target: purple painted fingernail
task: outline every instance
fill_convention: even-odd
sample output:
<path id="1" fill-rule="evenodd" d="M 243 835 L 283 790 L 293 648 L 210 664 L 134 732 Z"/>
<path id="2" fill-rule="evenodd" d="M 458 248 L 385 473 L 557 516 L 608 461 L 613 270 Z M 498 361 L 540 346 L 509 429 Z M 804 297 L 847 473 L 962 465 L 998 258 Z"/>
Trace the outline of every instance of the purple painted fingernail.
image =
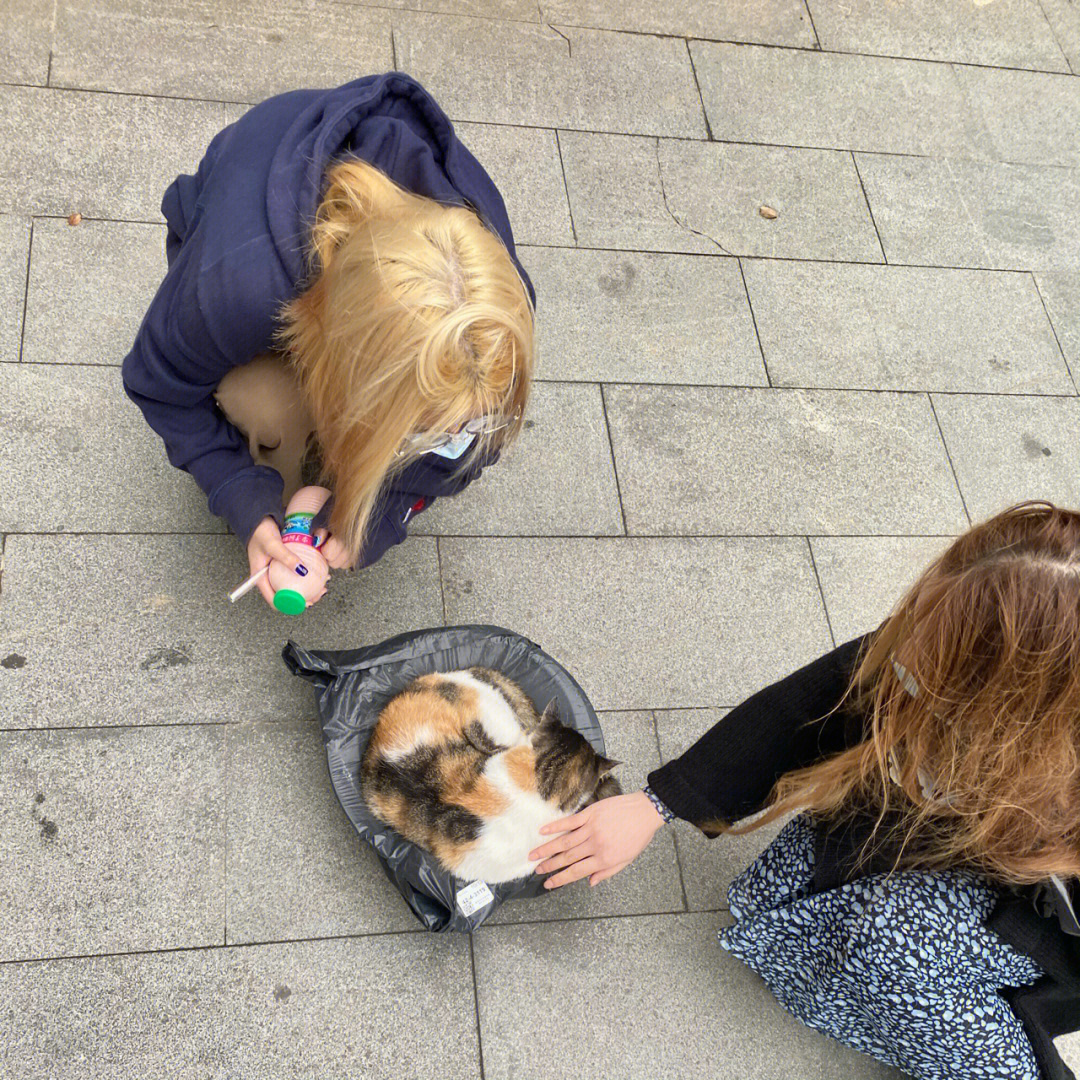
<path id="1" fill-rule="evenodd" d="M 299 564 L 295 569 L 296 574 L 300 576 L 306 576 L 308 573 L 308 568 L 302 564 Z"/>

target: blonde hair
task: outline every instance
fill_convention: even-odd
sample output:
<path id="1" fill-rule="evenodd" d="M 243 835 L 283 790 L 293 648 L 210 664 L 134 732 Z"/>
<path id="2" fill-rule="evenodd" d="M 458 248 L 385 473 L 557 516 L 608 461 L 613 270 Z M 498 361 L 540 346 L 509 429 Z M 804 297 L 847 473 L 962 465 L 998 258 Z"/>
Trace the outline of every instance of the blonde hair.
<path id="1" fill-rule="evenodd" d="M 1080 876 L 1080 514 L 1043 503 L 1025 503 L 1009 509 L 961 536 L 929 567 L 866 646 L 844 703 L 869 718 L 869 739 L 816 765 L 785 774 L 774 788 L 770 811 L 750 829 L 797 807 L 825 820 L 869 810 L 877 815 L 876 834 L 890 813 L 889 842 L 896 850 L 895 866 L 938 868 L 964 865 L 1011 884 L 1033 883 L 1053 875 Z"/>
<path id="2" fill-rule="evenodd" d="M 504 243 L 469 208 L 445 205 L 405 191 L 374 167 L 356 159 L 332 166 L 311 236 L 312 283 L 284 308 L 280 343 L 290 355 L 312 414 L 323 455 L 324 481 L 334 489 L 335 501 L 329 528 L 356 558 L 361 552 L 388 482 L 416 456 L 398 456 L 413 433 L 453 430 L 479 415 L 500 414 L 514 419 L 506 429 L 478 438 L 474 454 L 486 454 L 516 436 L 531 385 L 534 349 L 532 309 L 524 283 Z"/>

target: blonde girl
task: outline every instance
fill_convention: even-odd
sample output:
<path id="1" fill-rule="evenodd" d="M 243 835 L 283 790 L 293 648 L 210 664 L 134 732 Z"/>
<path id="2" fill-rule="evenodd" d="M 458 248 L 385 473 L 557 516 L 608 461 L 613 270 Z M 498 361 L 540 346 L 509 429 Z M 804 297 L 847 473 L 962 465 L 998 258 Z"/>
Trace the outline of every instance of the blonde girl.
<path id="1" fill-rule="evenodd" d="M 163 197 L 169 268 L 123 366 L 125 388 L 163 440 L 172 464 L 191 473 L 245 546 L 253 574 L 273 558 L 296 565 L 280 538 L 283 503 L 301 483 L 322 480 L 335 494 L 324 520 L 325 554 L 333 566 L 367 565 L 405 537 L 407 523 L 437 497 L 460 492 L 519 430 L 529 394 L 533 362 L 533 294 L 517 258 L 504 204 L 493 182 L 456 136 L 447 118 L 420 85 L 406 76 L 396 73 L 361 79 L 331 91 L 296 91 L 262 102 L 215 137 L 195 175 L 180 175 Z"/>
<path id="2" fill-rule="evenodd" d="M 805 1022 L 922 1080 L 1064 1080 L 1072 1076 L 1054 1049 L 1054 1037 L 1080 1027 L 1080 667 L 1080 513 L 1041 503 L 1019 505 L 972 529 L 935 560 L 878 631 L 837 649 L 737 706 L 679 758 L 650 774 L 646 790 L 600 803 L 544 830 L 561 834 L 534 854 L 553 887 L 586 875 L 595 883 L 632 862 L 666 820 L 682 817 L 710 836 L 753 829 L 794 811 L 798 814 L 729 890 L 734 925 L 720 932 L 721 945 L 756 969 L 786 1008 Z"/>

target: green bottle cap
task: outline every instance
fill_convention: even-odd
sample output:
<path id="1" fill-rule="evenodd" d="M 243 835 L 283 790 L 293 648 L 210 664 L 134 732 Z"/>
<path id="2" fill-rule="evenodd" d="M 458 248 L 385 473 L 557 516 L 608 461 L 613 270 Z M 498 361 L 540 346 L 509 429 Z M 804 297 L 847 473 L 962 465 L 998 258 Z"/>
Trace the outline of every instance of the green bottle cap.
<path id="1" fill-rule="evenodd" d="M 306 609 L 307 604 L 303 595 L 293 589 L 279 589 L 274 596 L 274 605 L 277 610 L 288 615 L 299 615 Z"/>

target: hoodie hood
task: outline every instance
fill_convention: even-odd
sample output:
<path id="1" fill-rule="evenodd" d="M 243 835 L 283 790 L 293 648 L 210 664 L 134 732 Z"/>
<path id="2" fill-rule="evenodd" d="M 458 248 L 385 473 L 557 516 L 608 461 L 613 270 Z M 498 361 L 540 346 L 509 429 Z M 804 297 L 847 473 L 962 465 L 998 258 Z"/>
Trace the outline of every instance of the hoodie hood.
<path id="1" fill-rule="evenodd" d="M 518 260 L 503 199 L 487 173 L 457 137 L 448 118 L 423 87 L 407 75 L 393 73 L 359 80 L 314 96 L 298 113 L 273 155 L 267 180 L 267 219 L 276 250 L 289 276 L 299 284 L 307 275 L 307 240 L 323 192 L 325 173 L 333 163 L 352 156 L 373 164 L 406 190 L 448 205 L 468 206 L 503 240 L 528 289 L 531 302 L 535 302 L 531 284 Z"/>

